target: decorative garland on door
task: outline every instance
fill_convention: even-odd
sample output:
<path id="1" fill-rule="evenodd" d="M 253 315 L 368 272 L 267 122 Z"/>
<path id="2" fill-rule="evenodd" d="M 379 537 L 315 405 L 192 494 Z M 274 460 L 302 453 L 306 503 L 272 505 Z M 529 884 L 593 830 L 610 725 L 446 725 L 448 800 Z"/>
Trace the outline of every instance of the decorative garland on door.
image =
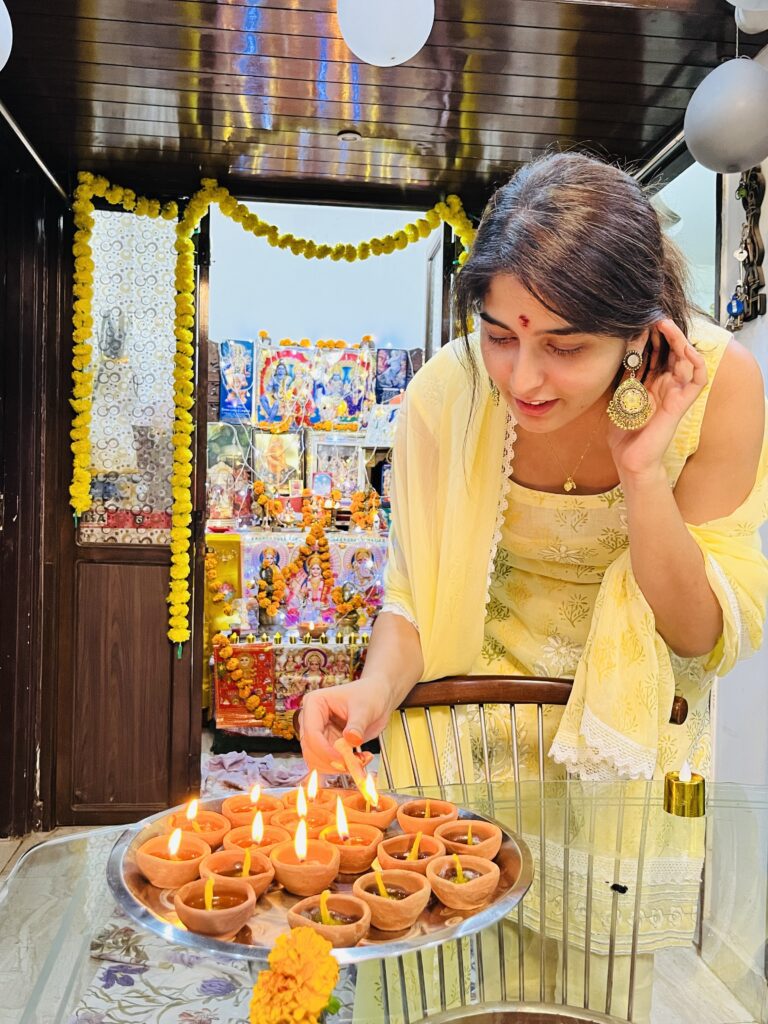
<path id="1" fill-rule="evenodd" d="M 91 424 L 93 393 L 92 345 L 93 321 L 92 313 L 94 264 L 91 244 L 95 196 L 136 215 L 178 221 L 176 229 L 174 399 L 173 458 L 171 479 L 172 511 L 168 638 L 179 647 L 190 638 L 189 618 L 192 491 L 194 378 L 195 248 L 193 237 L 212 202 L 217 204 L 221 212 L 256 237 L 264 237 L 269 245 L 312 259 L 354 262 L 399 251 L 427 236 L 443 222 L 452 227 L 463 247 L 457 263 L 465 263 L 475 232 L 458 196 L 452 195 L 434 205 L 422 218 L 408 223 L 397 232 L 358 243 L 324 244 L 281 232 L 277 226 L 261 219 L 213 179 L 202 179 L 200 188 L 188 201 L 179 220 L 179 204 L 149 199 L 89 172 L 80 172 L 73 202 L 75 230 L 73 247 L 74 263 L 73 306 L 72 405 L 74 412 L 71 434 L 73 466 L 70 498 L 75 520 L 91 507 Z"/>

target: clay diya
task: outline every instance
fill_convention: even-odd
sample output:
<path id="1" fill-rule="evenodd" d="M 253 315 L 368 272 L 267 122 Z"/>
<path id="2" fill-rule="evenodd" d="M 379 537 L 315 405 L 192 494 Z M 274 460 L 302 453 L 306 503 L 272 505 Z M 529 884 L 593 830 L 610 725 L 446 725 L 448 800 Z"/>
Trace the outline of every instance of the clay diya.
<path id="1" fill-rule="evenodd" d="M 135 855 L 138 869 L 151 884 L 159 888 L 176 888 L 199 878 L 201 864 L 204 858 L 212 853 L 207 841 L 196 835 L 177 828 L 170 836 L 166 834 L 152 837 L 138 848 Z"/>
<path id="2" fill-rule="evenodd" d="M 317 839 L 321 831 L 333 823 L 333 815 L 327 808 L 317 805 L 313 805 L 307 809 L 306 815 L 301 815 L 298 809 L 284 809 L 273 814 L 270 824 L 285 829 L 292 835 L 296 833 L 297 827 L 301 819 L 306 822 L 309 839 Z"/>
<path id="3" fill-rule="evenodd" d="M 268 824 L 274 811 L 284 809 L 283 801 L 267 794 L 262 794 L 259 786 L 255 785 L 248 795 L 235 795 L 227 798 L 223 801 L 221 812 L 230 822 L 233 828 L 251 824 L 257 811 L 261 810 L 264 822 Z"/>
<path id="4" fill-rule="evenodd" d="M 499 882 L 500 870 L 494 862 L 480 857 L 452 854 L 431 861 L 427 868 L 426 877 L 438 899 L 447 907 L 458 910 L 474 910 L 484 905 L 495 892 Z"/>
<path id="5" fill-rule="evenodd" d="M 212 876 L 217 882 L 235 878 L 242 878 L 251 886 L 257 899 L 268 889 L 274 877 L 274 869 L 268 856 L 248 847 L 247 849 L 227 849 L 218 851 L 204 858 L 200 866 L 200 876 L 204 879 Z"/>
<path id="6" fill-rule="evenodd" d="M 294 840 L 277 844 L 270 852 L 270 859 L 274 868 L 277 880 L 288 892 L 304 897 L 318 894 L 328 887 L 338 874 L 340 863 L 340 856 L 338 847 L 319 839 L 308 838 L 305 819 L 300 819 Z"/>
<path id="7" fill-rule="evenodd" d="M 250 826 L 241 826 L 233 829 L 224 837 L 224 849 L 248 849 L 268 855 L 272 848 L 279 843 L 284 842 L 290 839 L 290 833 L 285 829 L 272 824 L 264 825 L 262 812 L 257 812 Z"/>
<path id="8" fill-rule="evenodd" d="M 184 814 L 175 813 L 169 816 L 164 822 L 167 832 L 179 828 L 199 834 L 213 850 L 220 846 L 225 836 L 231 830 L 231 823 L 225 816 L 217 812 L 205 810 L 198 811 L 198 800 L 192 800 Z"/>
<path id="9" fill-rule="evenodd" d="M 437 857 L 445 856 L 446 848 L 442 841 L 434 836 L 418 834 L 412 835 L 407 833 L 390 837 L 381 842 L 377 851 L 377 858 L 382 870 L 403 870 L 412 871 L 425 875 L 428 863 Z"/>
<path id="10" fill-rule="evenodd" d="M 348 823 L 341 800 L 337 798 L 335 826 L 328 826 L 320 832 L 319 838 L 338 847 L 340 856 L 340 872 L 346 874 L 359 874 L 368 870 L 377 854 L 377 849 L 383 838 L 383 832 L 374 826 L 354 823 Z"/>
<path id="11" fill-rule="evenodd" d="M 364 901 L 370 908 L 372 926 L 382 931 L 401 931 L 411 927 L 429 902 L 431 889 L 426 877 L 415 872 L 400 870 L 389 870 L 380 872 L 374 871 L 357 878 L 353 885 L 353 894 Z"/>
<path id="12" fill-rule="evenodd" d="M 415 799 L 399 805 L 396 812 L 397 820 L 404 832 L 415 834 L 420 831 L 426 834 L 433 835 L 436 829 L 442 824 L 454 821 L 458 818 L 458 808 L 455 804 L 445 801 L 433 799 Z"/>
<path id="13" fill-rule="evenodd" d="M 498 826 L 490 822 L 471 819 L 464 819 L 441 825 L 435 830 L 434 837 L 443 841 L 447 853 L 452 854 L 469 855 L 493 860 L 498 853 L 502 842 L 502 832 Z"/>
<path id="14" fill-rule="evenodd" d="M 355 791 L 348 788 L 334 787 L 329 787 L 325 788 L 319 788 L 316 801 L 319 805 L 335 811 L 337 797 L 340 797 L 343 801 L 349 796 L 354 794 Z"/>
<path id="15" fill-rule="evenodd" d="M 299 785 L 296 790 L 292 790 L 284 796 L 283 801 L 285 809 L 297 809 L 300 813 L 305 814 L 308 807 L 313 804 L 318 800 L 319 791 L 317 771 L 313 769 L 307 783 L 306 792 L 303 783 Z"/>
<path id="16" fill-rule="evenodd" d="M 397 803 L 393 797 L 379 793 L 377 806 L 373 806 L 369 799 L 358 792 L 349 791 L 342 799 L 350 822 L 371 825 L 385 831 L 394 820 L 397 812 Z"/>
<path id="17" fill-rule="evenodd" d="M 194 881 L 180 888 L 175 894 L 174 907 L 181 922 L 191 931 L 220 939 L 232 939 L 248 920 L 255 910 L 256 898 L 253 890 L 246 880 L 233 878 L 219 881 L 212 878 Z M 209 899 L 206 901 L 206 886 Z"/>
<path id="18" fill-rule="evenodd" d="M 319 895 L 311 896 L 297 903 L 287 911 L 287 921 L 292 928 L 308 926 L 313 928 L 336 948 L 354 946 L 368 933 L 371 921 L 371 912 L 369 906 L 362 900 L 348 893 L 332 893 L 325 890 Z"/>

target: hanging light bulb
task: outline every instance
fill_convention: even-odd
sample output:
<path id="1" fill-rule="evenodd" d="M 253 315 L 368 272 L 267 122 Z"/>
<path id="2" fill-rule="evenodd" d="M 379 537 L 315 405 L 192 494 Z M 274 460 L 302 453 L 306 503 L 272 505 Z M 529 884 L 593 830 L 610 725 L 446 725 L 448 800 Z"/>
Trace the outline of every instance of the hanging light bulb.
<path id="1" fill-rule="evenodd" d="M 347 45 L 354 55 L 366 63 L 384 67 L 402 64 L 420 51 L 428 39 L 434 22 L 435 12 L 434 0 L 388 0 L 384 3 L 379 0 L 337 0 L 337 18 L 340 32 Z"/>
<path id="2" fill-rule="evenodd" d="M 0 71 L 5 65 L 10 55 L 12 46 L 13 36 L 12 26 L 9 14 L 6 6 L 3 0 L 0 0 Z"/>

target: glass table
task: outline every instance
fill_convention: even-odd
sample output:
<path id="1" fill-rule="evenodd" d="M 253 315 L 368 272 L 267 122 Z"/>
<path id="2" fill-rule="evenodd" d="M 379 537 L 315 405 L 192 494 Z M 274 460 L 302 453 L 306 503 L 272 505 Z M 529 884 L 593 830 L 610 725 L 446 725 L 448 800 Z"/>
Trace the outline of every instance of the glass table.
<path id="1" fill-rule="evenodd" d="M 768 934 L 768 788 L 709 785 L 705 818 L 681 819 L 664 812 L 662 783 L 583 783 L 573 781 L 460 785 L 409 792 L 447 799 L 500 821 L 529 844 L 535 863 L 535 882 L 520 906 L 503 924 L 449 946 L 343 970 L 340 995 L 343 1007 L 333 1022 L 448 1020 L 548 1022 L 651 1021 L 655 1024 L 768 1024 L 765 945 Z M 106 882 L 106 864 L 113 845 L 128 826 L 97 829 L 43 842 L 24 853 L 0 888 L 0 1024 L 136 1024 L 234 1024 L 246 1021 L 255 968 L 242 960 L 211 956 L 140 930 L 117 910 Z"/>

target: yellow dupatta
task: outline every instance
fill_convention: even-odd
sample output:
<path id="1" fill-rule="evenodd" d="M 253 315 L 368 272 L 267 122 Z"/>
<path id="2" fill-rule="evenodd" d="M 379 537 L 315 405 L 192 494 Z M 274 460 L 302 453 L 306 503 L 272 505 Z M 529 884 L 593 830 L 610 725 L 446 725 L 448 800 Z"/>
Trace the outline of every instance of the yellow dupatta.
<path id="1" fill-rule="evenodd" d="M 482 375 L 473 415 L 469 377 L 460 359 L 460 342 L 453 342 L 427 363 L 411 384 L 400 420 L 393 459 L 393 519 L 384 608 L 405 614 L 419 629 L 426 680 L 470 671 L 482 643 L 488 587 L 507 500 L 507 480 L 511 471 L 514 424 L 504 404 L 495 405 Z M 597 600 L 588 639 L 578 666 L 572 694 L 550 754 L 582 777 L 651 777 L 656 764 L 659 739 L 668 723 L 676 681 L 667 646 L 656 632 L 653 614 L 634 580 L 627 551 L 607 569 Z M 724 610 L 724 633 L 712 658 L 707 682 L 761 645 L 764 602 L 768 593 L 768 564 L 761 554 L 757 529 L 768 513 L 768 449 L 765 445 L 754 489 L 742 506 L 726 518 L 689 529 L 704 552 L 709 581 Z M 398 727 L 390 725 L 388 739 L 396 784 L 411 785 L 412 774 L 403 767 L 407 753 Z M 428 749 L 429 738 L 422 718 L 413 714 L 414 747 Z M 437 749 L 444 750 L 447 740 L 448 716 L 436 717 Z M 426 758 L 420 781 L 426 785 L 436 781 Z M 480 364 L 477 338 L 471 339 Z"/>

